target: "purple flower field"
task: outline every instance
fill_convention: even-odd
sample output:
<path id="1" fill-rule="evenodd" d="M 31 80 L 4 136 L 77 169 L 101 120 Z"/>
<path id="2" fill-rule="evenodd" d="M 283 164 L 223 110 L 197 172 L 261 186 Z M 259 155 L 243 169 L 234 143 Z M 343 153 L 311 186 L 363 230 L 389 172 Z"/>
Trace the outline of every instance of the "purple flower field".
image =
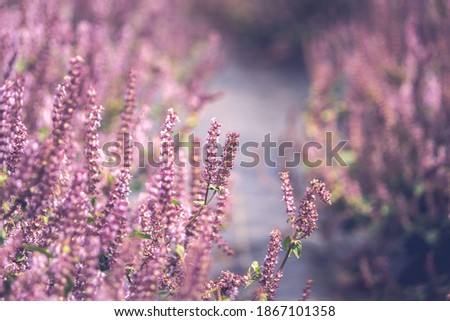
<path id="1" fill-rule="evenodd" d="M 450 1 L 369 0 L 365 1 L 278 1 L 276 11 L 269 0 L 203 2 L 199 0 L 140 1 L 110 0 L 93 1 L 19 0 L 0 3 L 0 300 L 74 300 L 78 301 L 121 300 L 276 300 L 283 291 L 282 281 L 287 269 L 303 269 L 303 248 L 315 249 L 307 264 L 320 266 L 329 298 L 343 300 L 450 300 L 450 91 L 446 86 L 450 73 Z M 307 98 L 290 109 L 288 121 L 280 110 L 278 119 L 285 121 L 283 137 L 257 145 L 237 130 L 225 131 L 219 116 L 202 125 L 203 114 L 227 93 L 211 90 L 211 81 L 223 72 L 231 58 L 271 67 L 299 70 L 308 78 Z M 234 263 L 245 253 L 236 251 L 227 234 L 235 217 L 236 199 L 246 199 L 234 188 L 239 168 L 257 172 L 264 165 L 270 180 L 276 179 L 276 195 L 286 212 L 272 213 L 269 208 L 259 214 L 263 223 L 268 215 L 281 217 L 284 226 L 269 226 L 271 233 L 263 236 L 265 256 L 252 258 L 244 270 Z M 286 297 L 293 301 L 314 298 L 313 276 Z M 241 119 L 229 112 L 227 118 L 244 125 L 251 132 L 261 125 L 253 119 Z M 271 151 L 265 152 L 269 142 L 278 153 L 272 166 Z M 319 247 L 309 247 L 315 237 L 326 241 Z"/>

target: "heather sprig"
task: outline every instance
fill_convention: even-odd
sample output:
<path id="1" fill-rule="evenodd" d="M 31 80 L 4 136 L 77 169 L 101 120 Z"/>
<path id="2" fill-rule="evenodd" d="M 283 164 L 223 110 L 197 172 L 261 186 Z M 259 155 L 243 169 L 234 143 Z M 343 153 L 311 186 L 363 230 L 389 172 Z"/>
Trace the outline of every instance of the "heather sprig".
<path id="1" fill-rule="evenodd" d="M 272 301 L 277 293 L 278 283 L 282 276 L 282 269 L 276 270 L 279 258 L 279 254 L 282 249 L 282 238 L 280 230 L 276 229 L 270 233 L 270 239 L 266 256 L 262 267 L 261 276 L 259 282 L 259 286 L 255 296 L 256 300 Z"/>
<path id="2" fill-rule="evenodd" d="M 447 261 L 447 251 L 435 251 L 436 247 L 446 248 L 450 247 L 448 219 L 450 175 L 448 170 L 450 142 L 448 132 L 450 108 L 449 74 L 441 71 L 450 69 L 450 46 L 446 39 L 449 26 L 449 3 L 424 2 L 419 0 L 400 2 L 370 0 L 349 18 L 333 25 L 308 43 L 306 57 L 312 89 L 307 110 L 304 116 L 308 138 L 317 138 L 325 129 L 335 136 L 348 141 L 344 157 L 348 166 L 328 166 L 320 169 L 320 175 L 326 180 L 335 200 L 335 213 L 324 222 L 324 230 L 328 238 L 344 233 L 351 239 L 363 230 L 368 232 L 352 261 L 336 266 L 352 278 L 351 284 L 366 284 L 365 298 L 402 299 L 442 299 L 448 288 L 448 280 L 450 276 L 449 269 L 439 262 Z M 342 262 L 350 253 L 339 250 L 348 246 L 347 241 L 333 243 L 326 258 Z M 418 277 L 417 266 L 428 267 L 429 271 L 439 271 Z M 354 291 L 337 290 L 342 298 L 354 298 Z M 411 244 L 423 244 L 423 251 L 410 251 Z M 401 250 L 395 253 L 384 244 L 396 244 Z M 427 241 L 430 229 L 434 231 L 436 243 Z M 370 271 L 374 279 L 369 283 L 365 271 Z M 360 265 L 362 261 L 366 262 L 363 270 Z M 396 264 L 379 264 L 383 261 Z M 317 174 L 312 169 L 311 178 Z M 423 289 L 418 295 L 417 288 Z"/>
<path id="3" fill-rule="evenodd" d="M 282 186 L 281 188 L 283 192 L 283 200 L 285 201 L 287 214 L 288 215 L 288 219 L 287 221 L 292 223 L 294 222 L 297 210 L 295 203 L 295 199 L 293 193 L 293 189 L 290 181 L 288 172 L 282 172 L 281 171 L 280 176 L 282 182 Z"/>
<path id="4" fill-rule="evenodd" d="M 239 288 L 244 286 L 248 281 L 248 275 L 239 275 L 234 273 L 227 270 L 228 271 L 222 271 L 217 279 L 209 281 L 206 287 L 206 291 L 203 295 L 203 300 L 212 300 L 212 294 L 216 294 L 216 295 L 218 301 L 229 299 L 230 300 L 234 300 L 238 297 L 239 293 Z"/>
<path id="5" fill-rule="evenodd" d="M 292 235 L 285 238 L 283 242 L 286 253 L 279 267 L 278 271 L 282 271 L 291 253 L 295 254 L 297 258 L 300 258 L 302 250 L 302 245 L 301 240 L 310 237 L 317 228 L 318 213 L 314 202 L 317 194 L 325 204 L 331 205 L 331 194 L 326 188 L 325 184 L 317 179 L 313 179 L 307 188 L 303 198 L 300 202 L 297 215 L 293 219 L 292 227 L 293 227 Z M 281 171 L 280 176 L 282 183 L 282 189 L 284 193 L 284 199 L 288 213 L 292 212 L 292 207 L 295 200 L 289 191 L 292 189 L 288 173 Z"/>
<path id="6" fill-rule="evenodd" d="M 48 5 L 41 0 L 17 6 L 11 2 L 0 9 L 0 60 L 6 68 L 0 89 L 0 194 L 2 198 L 0 221 L 0 299 L 13 300 L 148 300 L 169 299 L 198 300 L 202 299 L 219 300 L 238 299 L 241 288 L 260 276 L 260 298 L 274 299 L 282 270 L 276 270 L 281 244 L 280 231 L 272 233 L 267 256 L 260 273 L 241 275 L 227 270 L 211 280 L 211 267 L 216 262 L 213 249 L 217 245 L 231 255 L 234 251 L 220 234 L 230 209 L 232 193 L 231 175 L 239 145 L 237 132 L 226 134 L 223 152 L 219 152 L 220 122 L 213 119 L 206 138 L 206 166 L 202 168 L 199 147 L 193 146 L 193 154 L 181 155 L 181 161 L 189 157 L 193 166 L 177 167 L 175 155 L 178 151 L 173 135 L 179 115 L 167 105 L 176 106 L 178 114 L 189 116 L 180 126 L 182 135 L 194 127 L 201 108 L 218 95 L 206 92 L 205 81 L 217 65 L 220 37 L 215 33 L 192 26 L 171 2 L 153 6 L 142 0 L 131 6 L 106 0 L 100 7 L 96 2 L 82 1 L 78 7 L 55 1 Z M 155 168 L 133 167 L 133 144 L 139 139 L 159 143 L 159 165 Z M 115 150 L 123 162 L 115 169 L 103 167 L 100 141 L 115 141 L 123 142 L 121 151 Z M 158 124 L 161 110 L 164 117 L 160 132 L 154 134 L 148 124 Z M 142 16 L 152 16 L 151 27 Z M 125 97 L 121 99 L 119 90 L 126 87 Z M 67 60 L 70 64 L 65 77 L 64 72 Z M 16 40 L 16 30 L 20 30 L 20 39 Z M 193 143 L 201 142 L 197 136 Z"/>
<path id="7" fill-rule="evenodd" d="M 218 164 L 219 164 L 218 153 L 219 142 L 220 130 L 221 125 L 214 117 L 211 121 L 211 125 L 208 133 L 205 146 L 206 150 L 205 168 L 203 172 L 203 178 L 206 183 L 207 187 L 207 192 L 205 197 L 207 197 L 210 187 L 216 187 L 217 183 L 217 178 L 219 169 Z"/>

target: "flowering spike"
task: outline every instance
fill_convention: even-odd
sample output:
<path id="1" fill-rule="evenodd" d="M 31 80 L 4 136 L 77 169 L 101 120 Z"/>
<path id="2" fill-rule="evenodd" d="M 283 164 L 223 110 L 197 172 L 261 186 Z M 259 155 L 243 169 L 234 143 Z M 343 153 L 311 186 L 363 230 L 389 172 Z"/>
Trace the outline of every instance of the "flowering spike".
<path id="1" fill-rule="evenodd" d="M 99 164 L 100 160 L 99 143 L 99 137 L 98 130 L 100 126 L 101 118 L 101 114 L 103 110 L 103 106 L 96 104 L 96 90 L 91 86 L 87 93 L 88 102 L 87 107 L 87 119 L 85 137 L 86 144 L 85 149 L 86 165 L 88 173 L 88 194 L 94 195 L 98 193 L 97 187 L 96 186 L 100 179 L 100 171 Z"/>
<path id="2" fill-rule="evenodd" d="M 122 140 L 123 144 L 124 155 L 124 168 L 131 168 L 132 158 L 132 141 L 131 128 L 133 125 L 134 120 L 133 114 L 136 108 L 136 95 L 135 91 L 136 83 L 136 74 L 132 69 L 129 73 L 129 78 L 127 88 L 127 92 L 125 96 L 125 106 L 124 110 L 121 115 L 121 120 L 120 129 L 118 137 L 118 141 Z"/>
<path id="3" fill-rule="evenodd" d="M 261 277 L 259 282 L 259 286 L 256 297 L 260 300 L 274 300 L 275 295 L 277 294 L 278 282 L 281 278 L 282 274 L 281 270 L 275 272 L 276 267 L 278 263 L 278 257 L 280 252 L 282 248 L 282 243 L 281 234 L 280 230 L 276 229 L 270 233 L 270 239 L 267 252 L 264 263 L 262 268 Z"/>
<path id="4" fill-rule="evenodd" d="M 307 238 L 312 235 L 313 231 L 317 229 L 318 213 L 314 201 L 317 194 L 325 204 L 331 204 L 331 194 L 326 188 L 324 183 L 314 178 L 309 185 L 311 186 L 306 189 L 305 195 L 299 206 L 299 214 L 296 219 L 294 225 L 297 230 L 299 239 L 303 238 Z"/>
<path id="5" fill-rule="evenodd" d="M 79 96 L 81 85 L 83 60 L 79 55 L 70 60 L 70 66 L 68 76 L 64 80 L 63 84 L 64 88 L 61 88 L 62 92 L 66 91 L 66 95 L 56 96 L 55 98 L 55 107 L 58 108 L 54 117 L 54 118 L 59 120 L 55 125 L 54 123 L 55 128 L 53 132 L 53 135 L 55 146 L 61 146 L 64 142 L 66 133 L 69 131 L 71 119 L 74 112 L 77 108 L 79 104 Z M 63 98 L 63 102 L 56 102 L 59 98 Z"/>
<path id="6" fill-rule="evenodd" d="M 292 222 L 295 220 L 295 216 L 297 211 L 295 204 L 295 200 L 294 198 L 292 186 L 290 181 L 288 172 L 281 172 L 280 174 L 280 178 L 282 182 L 282 186 L 281 188 L 284 194 L 283 196 L 286 206 L 288 218 L 288 222 Z"/>
<path id="7" fill-rule="evenodd" d="M 204 180 L 208 184 L 207 188 L 217 185 L 217 176 L 219 169 L 218 164 L 219 164 L 217 155 L 218 151 L 220 131 L 221 124 L 214 118 L 211 121 L 211 126 L 208 132 L 206 143 L 206 156 L 205 163 L 206 163 L 204 171 L 202 175 Z"/>

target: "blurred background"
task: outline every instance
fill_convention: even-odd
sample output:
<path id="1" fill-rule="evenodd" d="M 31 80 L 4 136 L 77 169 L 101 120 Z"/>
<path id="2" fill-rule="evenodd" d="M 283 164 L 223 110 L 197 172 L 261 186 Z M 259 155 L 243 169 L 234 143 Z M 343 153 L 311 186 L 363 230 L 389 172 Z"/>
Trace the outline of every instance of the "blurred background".
<path id="1" fill-rule="evenodd" d="M 146 1 L 109 0 L 93 1 L 14 1 L 0 1 L 0 62 L 5 80 L 15 73 L 23 75 L 26 85 L 24 109 L 27 128 L 41 142 L 51 133 L 54 90 L 65 74 L 70 56 L 81 55 L 85 60 L 88 78 L 95 85 L 98 99 L 105 107 L 100 138 L 103 142 L 116 133 L 129 68 L 137 70 L 138 83 L 136 93 L 139 109 L 135 137 L 142 143 L 159 134 L 160 119 L 168 105 L 175 108 L 183 122 L 178 129 L 205 138 L 212 116 L 223 122 L 223 131 L 239 131 L 241 144 L 250 141 L 258 142 L 260 147 L 252 150 L 263 157 L 262 143 L 267 133 L 276 142 L 292 141 L 295 147 L 282 157 L 274 148 L 271 155 L 277 166 L 268 166 L 262 162 L 250 169 L 239 165 L 246 155 L 238 155 L 233 180 L 231 217 L 224 231 L 225 237 L 238 255 L 233 259 L 218 250 L 211 274 L 216 277 L 222 268 L 245 274 L 253 260 L 264 261 L 269 233 L 274 227 L 289 233 L 278 173 L 283 170 L 289 170 L 298 203 L 312 177 L 322 179 L 332 194 L 332 206 L 320 206 L 319 230 L 303 243 L 303 256 L 299 262 L 292 258 L 287 264 L 277 300 L 298 300 L 308 279 L 314 279 L 311 300 L 450 300 L 450 86 L 450 0 L 321 0 L 230 0 L 210 1 L 194 0 Z M 325 144 L 326 131 L 333 133 L 334 147 L 340 139 L 348 142 L 340 153 L 347 166 L 334 163 L 313 168 L 300 164 L 293 168 L 285 168 L 285 162 L 309 140 Z M 152 171 L 133 168 L 132 192 L 143 191 Z M 324 157 L 323 153 L 309 155 L 312 159 Z"/>

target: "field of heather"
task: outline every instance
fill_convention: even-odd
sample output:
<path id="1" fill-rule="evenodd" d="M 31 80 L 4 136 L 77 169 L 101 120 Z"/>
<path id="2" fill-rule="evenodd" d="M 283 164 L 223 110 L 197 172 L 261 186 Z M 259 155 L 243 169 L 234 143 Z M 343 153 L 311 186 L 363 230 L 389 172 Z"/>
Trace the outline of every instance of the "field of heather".
<path id="1" fill-rule="evenodd" d="M 261 0 L 238 1 L 164 0 L 146 1 L 0 0 L 0 300 L 136 301 L 327 300 L 450 300 L 450 90 L 447 85 L 450 75 L 450 0 L 279 1 Z"/>

